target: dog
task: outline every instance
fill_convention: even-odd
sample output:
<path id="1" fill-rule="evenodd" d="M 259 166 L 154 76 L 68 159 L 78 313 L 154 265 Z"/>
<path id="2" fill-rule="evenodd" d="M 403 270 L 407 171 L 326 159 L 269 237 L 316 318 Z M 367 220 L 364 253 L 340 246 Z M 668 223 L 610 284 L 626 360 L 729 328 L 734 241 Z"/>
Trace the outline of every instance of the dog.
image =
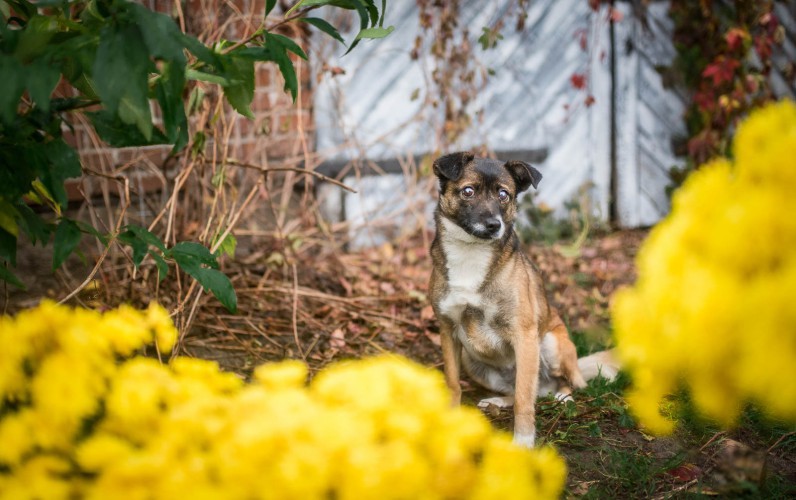
<path id="1" fill-rule="evenodd" d="M 454 407 L 461 402 L 460 374 L 462 369 L 478 384 L 508 397 L 486 399 L 478 405 L 493 403 L 503 406 L 514 405 L 514 442 L 532 448 L 535 443 L 535 401 L 537 397 L 552 392 L 559 399 L 570 399 L 572 391 L 586 386 L 585 370 L 592 378 L 599 373 L 611 378 L 617 374 L 610 355 L 606 352 L 578 360 L 575 347 L 562 320 L 546 300 L 544 284 L 538 271 L 521 249 L 519 239 L 513 227 L 518 208 L 517 196 L 532 186 L 536 188 L 542 177 L 536 168 L 522 161 L 501 161 L 478 158 L 467 151 L 440 156 L 433 164 L 433 170 L 439 181 L 439 198 L 435 214 L 436 234 L 431 247 L 432 271 L 429 287 L 429 296 L 440 328 L 445 380 L 451 392 Z"/>

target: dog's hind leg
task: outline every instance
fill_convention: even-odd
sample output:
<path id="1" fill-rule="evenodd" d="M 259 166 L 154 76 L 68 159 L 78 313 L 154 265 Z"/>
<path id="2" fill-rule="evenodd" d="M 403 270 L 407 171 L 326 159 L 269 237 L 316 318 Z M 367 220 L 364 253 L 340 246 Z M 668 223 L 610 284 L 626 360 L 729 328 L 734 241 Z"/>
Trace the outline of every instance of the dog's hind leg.
<path id="1" fill-rule="evenodd" d="M 491 366 L 473 358 L 466 350 L 463 350 L 461 358 L 462 366 L 467 374 L 478 383 L 484 387 L 493 391 L 508 395 L 514 394 L 514 383 L 515 371 L 513 368 L 509 369 L 501 369 Z"/>
<path id="2" fill-rule="evenodd" d="M 462 366 L 469 377 L 485 388 L 506 395 L 483 399 L 477 405 L 483 408 L 489 405 L 493 405 L 504 408 L 513 406 L 514 381 L 515 373 L 514 369 L 500 369 L 474 359 L 465 349 L 462 353 Z"/>

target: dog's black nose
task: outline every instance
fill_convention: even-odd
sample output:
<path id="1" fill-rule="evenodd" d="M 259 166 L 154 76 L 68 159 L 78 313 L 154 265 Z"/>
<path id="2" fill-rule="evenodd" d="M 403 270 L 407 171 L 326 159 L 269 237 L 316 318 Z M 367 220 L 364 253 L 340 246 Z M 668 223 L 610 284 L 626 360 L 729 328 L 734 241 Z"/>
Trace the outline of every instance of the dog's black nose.
<path id="1" fill-rule="evenodd" d="M 485 226 L 487 230 L 491 233 L 495 233 L 500 230 L 501 226 L 501 222 L 499 218 L 495 218 L 493 219 L 489 219 L 485 222 Z"/>

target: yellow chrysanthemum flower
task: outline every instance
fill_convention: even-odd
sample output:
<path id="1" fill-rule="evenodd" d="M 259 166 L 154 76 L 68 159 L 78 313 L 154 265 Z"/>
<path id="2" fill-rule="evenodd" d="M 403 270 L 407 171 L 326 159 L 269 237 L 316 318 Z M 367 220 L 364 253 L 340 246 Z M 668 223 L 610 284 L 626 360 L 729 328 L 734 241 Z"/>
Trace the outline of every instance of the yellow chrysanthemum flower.
<path id="1" fill-rule="evenodd" d="M 672 213 L 653 230 L 637 256 L 639 278 L 634 287 L 616 294 L 612 310 L 618 350 L 634 382 L 627 399 L 641 422 L 655 433 L 671 432 L 673 423 L 661 415 L 659 407 L 664 397 L 682 385 L 689 387 L 696 408 L 726 427 L 733 424 L 746 401 L 756 401 L 773 416 L 796 422 L 796 311 L 791 302 L 796 287 L 796 203 L 796 104 L 786 101 L 759 110 L 739 127 L 734 144 L 735 162 L 719 159 L 693 173 L 673 198 Z"/>
<path id="2" fill-rule="evenodd" d="M 398 498 L 555 498 L 563 491 L 564 463 L 553 451 L 516 448 L 507 435 L 494 431 L 481 413 L 472 408 L 451 408 L 441 374 L 395 356 L 334 365 L 307 384 L 307 366 L 295 360 L 258 367 L 251 385 L 209 361 L 174 357 L 166 366 L 153 358 L 133 357 L 118 363 L 118 357 L 129 355 L 145 343 L 160 342 L 161 352 L 170 348 L 177 335 L 165 311 L 153 305 L 143 313 L 126 306 L 103 314 L 48 304 L 0 322 L 0 344 L 15 338 L 20 347 L 0 351 L 0 366 L 13 365 L 0 375 L 0 497 L 71 498 L 321 499 Z"/>

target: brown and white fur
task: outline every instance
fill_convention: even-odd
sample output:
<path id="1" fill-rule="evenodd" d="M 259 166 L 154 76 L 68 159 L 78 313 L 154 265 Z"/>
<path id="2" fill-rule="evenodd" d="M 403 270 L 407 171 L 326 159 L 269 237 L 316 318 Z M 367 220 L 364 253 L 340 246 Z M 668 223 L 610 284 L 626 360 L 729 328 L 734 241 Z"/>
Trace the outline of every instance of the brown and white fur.
<path id="1" fill-rule="evenodd" d="M 462 368 L 477 383 L 509 397 L 487 399 L 482 403 L 514 404 L 514 442 L 529 447 L 535 444 L 535 398 L 551 393 L 560 398 L 568 398 L 573 390 L 586 386 L 585 370 L 592 377 L 601 372 L 608 377 L 617 374 L 609 355 L 605 353 L 578 361 L 575 348 L 562 321 L 546 300 L 542 278 L 522 249 L 513 227 L 517 212 L 517 195 L 541 181 L 541 174 L 529 164 L 519 161 L 503 162 L 475 157 L 469 153 L 455 153 L 438 158 L 432 165 L 440 183 L 440 194 L 435 216 L 437 231 L 431 250 L 433 265 L 430 287 L 430 297 L 440 328 L 446 382 L 452 393 L 452 404 L 459 405 L 461 398 L 460 373 Z"/>

